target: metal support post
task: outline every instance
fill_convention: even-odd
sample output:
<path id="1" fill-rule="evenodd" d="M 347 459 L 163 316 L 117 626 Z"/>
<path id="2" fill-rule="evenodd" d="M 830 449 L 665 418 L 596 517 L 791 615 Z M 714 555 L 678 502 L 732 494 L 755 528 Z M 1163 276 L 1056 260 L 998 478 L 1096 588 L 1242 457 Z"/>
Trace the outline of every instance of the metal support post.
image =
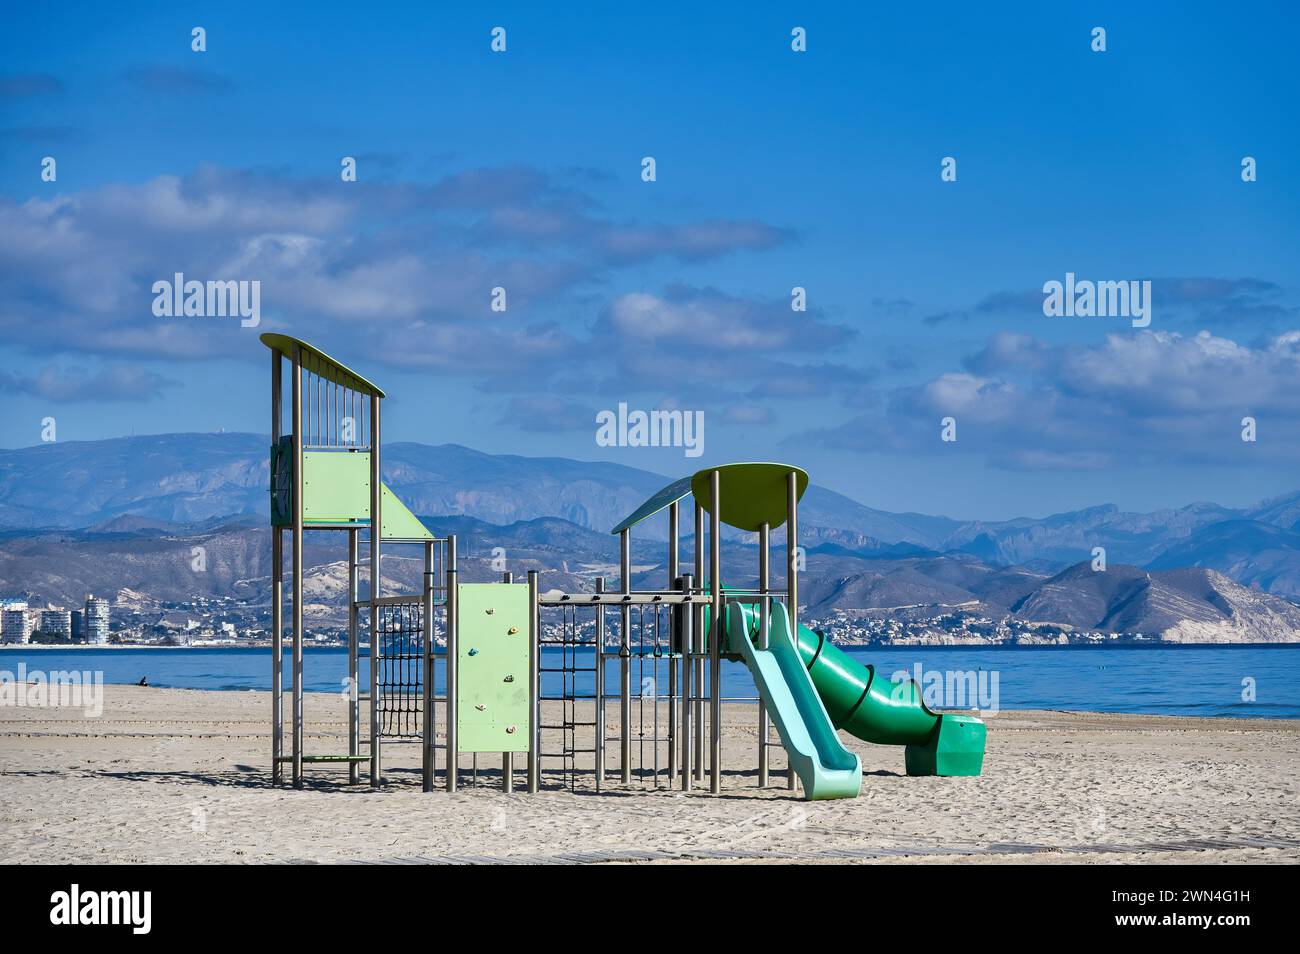
<path id="1" fill-rule="evenodd" d="M 348 592 L 349 596 L 348 625 L 348 725 L 349 755 L 352 759 L 348 767 L 350 784 L 359 783 L 360 766 L 356 760 L 360 750 L 359 689 L 359 635 L 358 628 L 359 566 L 358 530 L 351 528 L 348 532 Z"/>
<path id="2" fill-rule="evenodd" d="M 667 769 L 670 788 L 674 783 L 677 773 L 677 757 L 676 738 L 678 685 L 678 660 L 677 651 L 674 647 L 680 637 L 675 628 L 676 612 L 669 610 L 668 668 L 668 764 Z M 679 502 L 675 501 L 669 506 L 669 537 L 667 590 L 676 589 L 678 585 L 679 567 Z M 658 663 L 656 659 L 656 695 L 658 692 Z"/>
<path id="3" fill-rule="evenodd" d="M 292 363 L 292 414 L 294 471 L 293 476 L 292 563 L 292 677 L 292 713 L 293 729 L 292 752 L 292 779 L 295 789 L 303 786 L 303 691 L 302 680 L 303 658 L 303 495 L 304 481 L 303 472 L 304 450 L 302 387 L 302 369 L 300 348 L 294 344 Z"/>
<path id="4" fill-rule="evenodd" d="M 370 428 L 371 434 L 370 463 L 370 519 L 369 538 L 370 594 L 370 719 L 371 729 L 370 758 L 370 784 L 375 787 L 381 785 L 381 743 L 382 729 L 380 713 L 380 664 L 382 649 L 380 634 L 378 601 L 382 596 L 381 555 L 380 551 L 383 529 L 381 508 L 382 492 L 380 457 L 381 447 L 380 397 L 374 393 L 370 397 Z"/>
<path id="5" fill-rule="evenodd" d="M 725 608 L 721 579 L 720 471 L 714 469 L 710 476 L 711 491 L 710 564 L 712 604 L 712 623 L 709 636 L 710 662 L 710 709 L 711 793 L 719 794 L 721 787 L 721 648 L 724 636 L 723 627 Z"/>
<path id="6" fill-rule="evenodd" d="M 529 794 L 538 793 L 540 786 L 540 637 L 539 574 L 537 570 L 528 570 L 528 579 L 530 615 L 529 624 L 529 736 L 527 785 Z"/>
<path id="7" fill-rule="evenodd" d="M 626 784 L 631 782 L 631 738 L 630 734 L 631 720 L 630 637 L 631 614 L 629 605 L 625 602 L 620 608 L 620 759 L 621 781 Z M 625 595 L 631 593 L 630 529 L 624 529 L 620 535 L 620 590 Z"/>
<path id="8" fill-rule="evenodd" d="M 767 651 L 769 644 L 770 609 L 770 528 L 767 522 L 760 525 L 759 536 L 759 557 L 760 623 L 758 639 L 758 649 Z M 769 741 L 770 731 L 768 710 L 760 691 L 758 728 L 759 746 L 759 787 L 767 787 L 769 780 Z"/>
<path id="9" fill-rule="evenodd" d="M 595 687 L 595 782 L 597 793 L 603 789 L 605 778 L 606 733 L 605 716 L 605 609 L 604 604 L 598 604 L 595 608 L 596 615 L 595 626 L 595 671 L 594 675 Z M 604 593 L 606 579 L 602 576 L 595 579 L 595 589 L 597 593 Z"/>
<path id="10" fill-rule="evenodd" d="M 798 654 L 799 615 L 798 610 L 798 533 L 797 510 L 798 499 L 797 472 L 792 471 L 787 474 L 787 538 L 786 542 L 789 630 Z M 798 781 L 792 762 L 788 772 L 788 790 L 797 791 Z"/>
<path id="11" fill-rule="evenodd" d="M 458 704 L 457 700 L 458 660 L 458 603 L 457 580 L 457 550 L 456 537 L 450 534 L 447 544 L 446 589 L 446 645 L 445 649 L 446 665 L 446 745 L 445 782 L 447 792 L 454 793 L 458 786 Z"/>
<path id="12" fill-rule="evenodd" d="M 682 790 L 688 793 L 691 789 L 692 777 L 692 728 L 691 724 L 692 694 L 691 678 L 693 669 L 690 657 L 694 651 L 694 625 L 695 608 L 692 604 L 680 608 L 679 612 L 682 623 L 681 641 L 683 656 L 683 669 L 681 726 Z M 678 580 L 678 588 L 686 592 L 690 592 L 694 579 L 688 574 Z M 700 692 L 697 685 L 693 692 Z"/>

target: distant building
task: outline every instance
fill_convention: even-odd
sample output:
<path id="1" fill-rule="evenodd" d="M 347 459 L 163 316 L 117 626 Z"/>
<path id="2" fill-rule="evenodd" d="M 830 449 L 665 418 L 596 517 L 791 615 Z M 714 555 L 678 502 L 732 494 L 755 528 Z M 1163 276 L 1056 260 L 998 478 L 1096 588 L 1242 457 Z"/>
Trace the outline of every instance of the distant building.
<path id="1" fill-rule="evenodd" d="M 40 632 L 56 637 L 59 642 L 70 642 L 72 638 L 72 615 L 71 611 L 60 609 L 47 609 L 41 613 Z"/>
<path id="2" fill-rule="evenodd" d="M 30 642 L 33 621 L 31 613 L 25 600 L 8 599 L 3 602 L 3 606 L 0 610 L 0 642 L 25 644 Z"/>
<path id="3" fill-rule="evenodd" d="M 109 604 L 106 599 L 98 598 L 88 595 L 85 604 L 84 625 L 85 641 L 89 644 L 99 645 L 108 643 L 110 612 Z"/>
<path id="4" fill-rule="evenodd" d="M 70 612 L 71 620 L 71 640 L 75 643 L 85 643 L 84 611 L 80 610 L 73 610 Z"/>

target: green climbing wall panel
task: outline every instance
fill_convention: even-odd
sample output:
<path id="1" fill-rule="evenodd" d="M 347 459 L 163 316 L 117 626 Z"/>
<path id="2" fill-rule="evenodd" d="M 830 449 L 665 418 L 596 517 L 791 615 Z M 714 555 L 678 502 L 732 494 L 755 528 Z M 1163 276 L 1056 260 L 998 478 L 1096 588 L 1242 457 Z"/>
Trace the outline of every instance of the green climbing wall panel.
<path id="1" fill-rule="evenodd" d="M 457 684 L 458 744 L 459 752 L 527 752 L 530 718 L 528 699 L 529 595 L 527 584 L 482 583 L 458 585 L 458 680 Z"/>

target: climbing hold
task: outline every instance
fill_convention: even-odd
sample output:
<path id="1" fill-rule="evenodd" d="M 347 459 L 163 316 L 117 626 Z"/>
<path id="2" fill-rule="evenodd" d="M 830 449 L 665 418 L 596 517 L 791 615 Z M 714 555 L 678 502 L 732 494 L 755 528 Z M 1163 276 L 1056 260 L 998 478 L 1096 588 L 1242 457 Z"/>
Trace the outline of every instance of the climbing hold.
<path id="1" fill-rule="evenodd" d="M 472 657 L 477 655 L 479 651 L 475 648 L 470 648 L 468 651 L 468 655 Z"/>
<path id="2" fill-rule="evenodd" d="M 485 711 L 487 705 L 483 704 L 476 704 L 475 709 L 479 711 Z"/>
<path id="3" fill-rule="evenodd" d="M 486 610 L 486 614 L 490 615 L 494 614 L 494 609 L 492 608 L 487 608 Z"/>
<path id="4" fill-rule="evenodd" d="M 516 635 L 519 631 L 518 627 L 510 627 L 508 631 L 508 635 Z"/>
<path id="5" fill-rule="evenodd" d="M 513 683 L 514 679 L 513 675 L 506 675 L 503 681 L 507 683 Z"/>
<path id="6" fill-rule="evenodd" d="M 507 734 L 514 734 L 516 730 L 516 726 L 511 725 L 506 728 Z"/>

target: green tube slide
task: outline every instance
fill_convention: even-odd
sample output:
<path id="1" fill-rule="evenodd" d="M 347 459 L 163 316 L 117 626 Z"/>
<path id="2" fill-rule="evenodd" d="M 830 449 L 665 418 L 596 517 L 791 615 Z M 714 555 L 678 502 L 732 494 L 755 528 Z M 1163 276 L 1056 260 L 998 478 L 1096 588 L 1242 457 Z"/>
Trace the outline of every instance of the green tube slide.
<path id="1" fill-rule="evenodd" d="M 800 624 L 797 642 L 798 654 L 833 729 L 846 731 L 868 743 L 905 746 L 905 762 L 907 775 L 976 776 L 981 773 L 985 743 L 985 724 L 980 720 L 966 715 L 932 712 L 923 701 L 919 685 L 910 680 L 893 681 L 877 673 L 875 667 L 858 663 L 820 634 Z M 736 652 L 738 629 L 745 636 L 743 643 L 751 643 L 758 631 L 758 606 L 732 603 L 743 611 L 735 615 L 738 626 L 728 626 L 730 648 Z M 787 614 L 782 604 L 774 602 L 769 627 L 769 646 L 776 631 L 788 632 Z M 739 653 L 749 662 L 743 647 Z"/>

